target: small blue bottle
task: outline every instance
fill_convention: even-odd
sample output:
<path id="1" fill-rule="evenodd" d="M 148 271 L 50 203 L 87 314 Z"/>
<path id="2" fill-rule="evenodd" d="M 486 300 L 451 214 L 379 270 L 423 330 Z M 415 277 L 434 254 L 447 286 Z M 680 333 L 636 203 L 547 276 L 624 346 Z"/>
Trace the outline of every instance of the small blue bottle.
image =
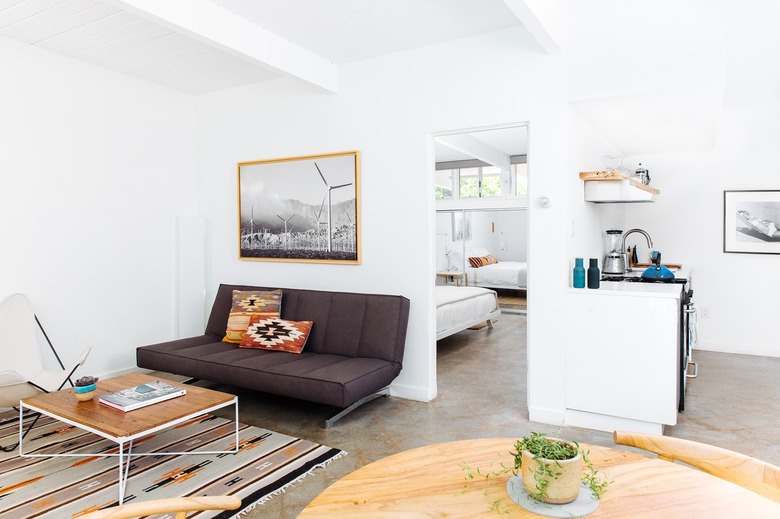
<path id="1" fill-rule="evenodd" d="M 598 258 L 589 258 L 589 267 L 587 271 L 587 285 L 589 289 L 598 289 L 600 286 L 600 272 L 598 266 Z"/>
<path id="2" fill-rule="evenodd" d="M 573 288 L 584 288 L 585 286 L 586 273 L 583 264 L 583 258 L 575 258 L 575 266 L 573 270 Z"/>

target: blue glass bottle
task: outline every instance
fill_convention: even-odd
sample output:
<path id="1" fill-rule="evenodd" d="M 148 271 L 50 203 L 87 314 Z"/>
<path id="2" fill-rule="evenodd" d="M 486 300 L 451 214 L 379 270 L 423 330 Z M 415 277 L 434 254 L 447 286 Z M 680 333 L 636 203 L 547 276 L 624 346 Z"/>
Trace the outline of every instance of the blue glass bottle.
<path id="1" fill-rule="evenodd" d="M 573 270 L 573 288 L 584 288 L 585 286 L 586 275 L 585 270 L 583 264 L 583 258 L 575 258 L 575 266 Z"/>
<path id="2" fill-rule="evenodd" d="M 600 272 L 598 266 L 598 258 L 589 258 L 589 267 L 587 271 L 587 285 L 589 289 L 598 289 L 600 286 Z"/>

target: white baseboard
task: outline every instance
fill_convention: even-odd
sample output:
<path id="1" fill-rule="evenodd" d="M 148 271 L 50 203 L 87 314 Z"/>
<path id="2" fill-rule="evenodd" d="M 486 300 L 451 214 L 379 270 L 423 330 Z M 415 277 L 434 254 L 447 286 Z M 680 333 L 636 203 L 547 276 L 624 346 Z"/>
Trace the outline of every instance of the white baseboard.
<path id="1" fill-rule="evenodd" d="M 125 369 L 105 373 L 98 375 L 98 379 L 108 379 L 117 377 L 123 375 L 133 373 L 142 373 L 146 374 L 152 371 L 147 369 L 136 367 L 130 367 Z"/>
<path id="2" fill-rule="evenodd" d="M 529 408 L 529 417 L 531 421 L 560 427 L 567 426 L 579 427 L 596 430 L 610 432 L 617 430 L 627 430 L 655 434 L 663 434 L 664 425 L 630 419 L 568 409 L 562 412 L 557 410 L 541 408 Z"/>
<path id="3" fill-rule="evenodd" d="M 664 424 L 655 423 L 625 418 L 573 410 L 566 410 L 565 422 L 567 426 L 579 427 L 608 432 L 612 432 L 618 430 L 631 431 L 649 434 L 663 435 Z"/>
<path id="4" fill-rule="evenodd" d="M 428 396 L 428 391 L 424 388 L 410 386 L 395 384 L 391 384 L 390 388 L 391 392 L 391 396 L 412 400 L 424 402 L 428 402 L 431 400 Z"/>
<path id="5" fill-rule="evenodd" d="M 697 345 L 694 349 L 694 358 L 696 350 L 710 351 L 722 353 L 740 354 L 757 356 L 780 357 L 780 347 L 773 345 L 740 344 L 739 346 L 729 343 L 703 342 Z"/>

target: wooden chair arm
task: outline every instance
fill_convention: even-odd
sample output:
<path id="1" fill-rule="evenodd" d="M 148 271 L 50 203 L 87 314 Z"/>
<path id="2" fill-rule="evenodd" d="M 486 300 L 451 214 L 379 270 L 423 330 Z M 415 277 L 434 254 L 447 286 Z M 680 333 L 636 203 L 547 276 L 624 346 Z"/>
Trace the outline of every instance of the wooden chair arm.
<path id="1" fill-rule="evenodd" d="M 176 513 L 176 519 L 185 519 L 187 511 L 214 510 L 234 510 L 241 506 L 241 500 L 234 496 L 206 496 L 202 497 L 187 497 L 162 499 L 143 502 L 131 503 L 92 512 L 80 517 L 80 519 L 131 519 L 155 514 L 170 513 Z"/>
<path id="2" fill-rule="evenodd" d="M 616 444 L 634 447 L 656 453 L 660 459 L 668 461 L 679 461 L 736 484 L 774 500 L 780 503 L 780 468 L 761 460 L 722 448 L 694 441 L 665 436 L 619 431 L 613 431 L 613 439 Z"/>

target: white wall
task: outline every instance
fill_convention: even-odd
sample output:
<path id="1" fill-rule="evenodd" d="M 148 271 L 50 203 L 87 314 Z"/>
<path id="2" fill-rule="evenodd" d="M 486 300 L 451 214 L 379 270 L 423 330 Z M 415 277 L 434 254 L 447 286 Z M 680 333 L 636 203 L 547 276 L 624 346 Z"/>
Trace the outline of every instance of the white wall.
<path id="1" fill-rule="evenodd" d="M 657 154 L 630 158 L 640 161 L 650 169 L 652 181 L 661 191 L 658 202 L 649 206 L 632 206 L 627 211 L 627 221 L 649 231 L 664 261 L 689 263 L 693 269 L 694 301 L 699 309 L 699 348 L 711 350 L 773 356 L 780 356 L 780 342 L 777 337 L 775 296 L 780 290 L 780 277 L 774 275 L 780 256 L 768 254 L 739 254 L 723 252 L 723 190 L 779 190 L 776 151 L 780 136 L 777 121 L 780 116 L 780 103 L 730 105 L 723 111 L 716 149 L 693 153 Z M 708 309 L 709 318 L 702 318 L 701 309 Z"/>
<path id="2" fill-rule="evenodd" d="M 540 125 L 537 153 L 543 164 L 547 155 L 559 156 L 563 143 L 556 134 L 558 114 L 542 117 L 550 108 L 542 100 L 549 98 L 547 82 L 527 82 L 528 70 L 503 66 L 510 62 L 526 61 L 530 67 L 544 65 L 538 53 L 514 45 L 518 31 L 504 31 L 493 35 L 352 64 L 343 68 L 339 95 L 324 95 L 282 80 L 198 97 L 198 166 L 203 178 L 204 213 L 209 223 L 208 284 L 211 299 L 218 283 L 238 281 L 288 287 L 401 293 L 412 301 L 404 369 L 393 387 L 396 394 L 426 400 L 436 395 L 433 302 L 436 227 L 433 196 L 433 147 L 430 133 L 545 118 Z M 238 261 L 236 247 L 236 161 L 347 150 L 361 151 L 362 264 L 358 266 Z M 540 171 L 540 178 L 550 175 L 557 165 L 552 164 Z M 555 272 L 561 289 L 565 284 L 565 275 Z M 543 284 L 545 266 L 540 264 L 538 278 Z M 550 180 L 550 191 L 556 192 L 561 184 Z M 559 242 L 557 257 L 563 258 L 564 243 Z M 496 78 L 489 86 L 483 78 Z"/>
<path id="3" fill-rule="evenodd" d="M 135 366 L 135 347 L 173 337 L 176 319 L 174 303 L 175 265 L 175 218 L 181 215 L 196 215 L 198 203 L 191 99 L 186 96 L 0 37 L 0 59 L 4 72 L 0 87 L 0 140 L 2 147 L 0 158 L 0 300 L 17 291 L 27 295 L 64 362 L 72 362 L 87 345 L 93 348 L 82 373 L 102 375 Z M 44 357 L 53 360 L 46 345 Z"/>
<path id="4" fill-rule="evenodd" d="M 462 258 L 468 262 L 468 255 L 464 259 L 463 252 L 475 248 L 486 249 L 501 261 L 527 261 L 527 246 L 528 226 L 527 209 L 507 210 L 469 210 L 464 213 L 470 222 L 472 234 L 471 240 L 459 241 L 453 241 L 452 217 L 454 213 L 463 214 L 457 210 L 442 211 L 438 210 L 436 214 L 436 271 L 444 271 L 450 268 L 447 251 L 460 251 L 455 260 Z M 458 269 L 463 270 L 463 264 Z"/>
<path id="5" fill-rule="evenodd" d="M 564 356 L 561 298 L 570 281 L 573 257 L 602 257 L 604 228 L 646 227 L 670 261 L 677 257 L 694 265 L 696 300 L 711 310 L 712 318 L 700 321 L 702 344 L 713 349 L 780 355 L 772 326 L 774 256 L 722 254 L 722 189 L 772 189 L 778 104 L 727 106 L 722 115 L 717 149 L 675 154 L 662 151 L 640 157 L 663 192 L 658 203 L 639 206 L 599 206 L 584 203 L 578 171 L 600 168 L 602 155 L 616 152 L 615 147 L 570 108 L 570 102 L 680 86 L 708 90 L 713 81 L 723 81 L 722 31 L 706 2 L 662 2 L 665 8 L 636 1 L 604 3 L 602 12 L 589 3 L 571 5 L 566 49 L 559 55 L 545 55 L 522 31 L 513 29 L 343 66 L 339 95 L 324 94 L 285 79 L 197 97 L 192 117 L 192 98 L 6 40 L 0 40 L 0 57 L 9 73 L 0 84 L 4 152 L 0 158 L 0 217 L 0 240 L 6 253 L 0 260 L 0 295 L 20 291 L 29 294 L 64 358 L 73 357 L 86 343 L 96 347 L 87 368 L 97 375 L 134 366 L 134 347 L 174 337 L 176 326 L 176 224 L 181 218 L 205 221 L 207 303 L 211 302 L 219 282 L 404 294 L 412 303 L 404 370 L 394 386 L 395 394 L 425 400 L 436 396 L 433 303 L 435 260 L 432 133 L 524 121 L 529 122 L 529 326 L 529 408 L 532 419 L 556 420 L 564 408 L 564 391 L 555 377 Z M 237 161 L 360 149 L 363 263 L 359 266 L 238 261 L 237 256 Z M 625 120 L 625 132 L 639 132 L 638 122 Z M 553 202 L 547 209 L 536 203 L 543 194 Z"/>

